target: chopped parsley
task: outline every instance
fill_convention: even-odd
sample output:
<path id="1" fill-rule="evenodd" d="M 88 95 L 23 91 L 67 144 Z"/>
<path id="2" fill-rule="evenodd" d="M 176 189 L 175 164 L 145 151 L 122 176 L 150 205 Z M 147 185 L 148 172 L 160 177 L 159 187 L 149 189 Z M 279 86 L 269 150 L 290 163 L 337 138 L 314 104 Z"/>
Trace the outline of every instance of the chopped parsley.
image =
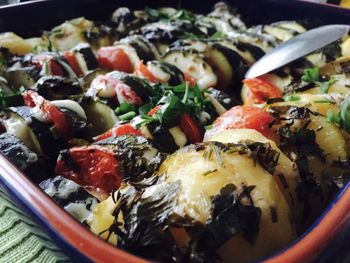
<path id="1" fill-rule="evenodd" d="M 349 132 L 350 132 L 350 96 L 347 96 L 340 105 L 339 112 L 337 113 L 332 112 L 334 111 L 329 110 L 327 113 L 327 121 L 329 122 L 338 124 L 341 128 Z"/>
<path id="2" fill-rule="evenodd" d="M 332 85 L 335 81 L 336 80 L 332 77 L 331 76 L 328 80 L 325 76 L 320 75 L 319 70 L 317 67 L 312 67 L 314 68 L 308 68 L 304 70 L 304 73 L 302 77 L 302 80 L 308 83 L 312 83 L 319 86 L 320 87 L 322 92 L 324 93 L 328 93 L 330 85 Z"/>
<path id="3" fill-rule="evenodd" d="M 211 121 L 211 119 L 217 116 L 216 111 L 210 100 L 205 97 L 205 91 L 198 89 L 200 88 L 196 85 L 190 88 L 188 83 L 184 83 L 176 86 L 171 86 L 164 84 L 158 84 L 153 87 L 150 85 L 149 89 L 153 89 L 154 94 L 151 97 L 149 102 L 139 108 L 139 113 L 140 117 L 135 124 L 138 129 L 142 125 L 147 125 L 151 123 L 156 122 L 164 126 L 170 126 L 182 115 L 186 113 L 199 122 L 201 122 L 201 115 L 204 111 L 210 115 L 210 120 L 205 120 L 203 125 L 208 125 Z M 157 106 L 157 110 L 151 115 L 148 113 L 153 109 Z"/>

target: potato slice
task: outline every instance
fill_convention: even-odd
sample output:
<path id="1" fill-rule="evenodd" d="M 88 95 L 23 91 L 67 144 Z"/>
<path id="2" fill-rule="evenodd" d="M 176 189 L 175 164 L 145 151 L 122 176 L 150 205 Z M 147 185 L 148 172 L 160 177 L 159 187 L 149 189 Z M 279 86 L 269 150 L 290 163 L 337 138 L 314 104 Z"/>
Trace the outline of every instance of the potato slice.
<path id="1" fill-rule="evenodd" d="M 273 173 L 273 176 L 280 189 L 289 205 L 292 211 L 294 220 L 298 225 L 302 219 L 302 211 L 301 203 L 297 202 L 297 194 L 296 189 L 298 185 L 299 178 L 299 174 L 298 169 L 295 163 L 290 160 L 284 153 L 282 153 L 275 143 L 265 137 L 260 133 L 255 130 L 249 129 L 236 129 L 234 130 L 228 130 L 220 132 L 213 136 L 207 141 L 217 141 L 223 143 L 238 143 L 246 141 L 252 141 L 270 144 L 274 150 L 279 152 L 279 157 L 277 165 Z"/>
<path id="2" fill-rule="evenodd" d="M 15 34 L 11 32 L 8 32 L 0 34 L 0 47 L 7 48 L 13 54 L 20 55 L 24 55 L 28 53 L 32 52 L 32 46 L 29 44 L 22 38 Z"/>
<path id="3" fill-rule="evenodd" d="M 92 211 L 92 215 L 87 221 L 90 227 L 90 230 L 95 234 L 106 240 L 110 235 L 108 242 L 114 245 L 117 243 L 117 238 L 115 234 L 114 233 L 110 233 L 108 230 L 113 223 L 114 221 L 114 216 L 112 216 L 112 213 L 116 206 L 116 205 L 113 200 L 112 196 L 111 196 L 95 206 L 94 210 Z"/>
<path id="4" fill-rule="evenodd" d="M 253 245 L 245 239 L 241 233 L 235 235 L 226 242 L 217 252 L 224 262 L 232 262 L 233 259 L 238 262 L 250 262 L 267 256 L 289 244 L 295 237 L 295 230 L 291 218 L 290 209 L 273 176 L 258 164 L 250 156 L 234 152 L 221 152 L 222 164 L 218 164 L 215 158 L 206 158 L 204 152 L 208 148 L 201 150 L 197 150 L 193 147 L 187 147 L 178 151 L 169 157 L 161 166 L 158 172 L 160 174 L 166 173 L 167 178 L 165 182 L 181 181 L 181 190 L 178 196 L 178 205 L 175 211 L 178 216 L 188 216 L 204 223 L 209 219 L 211 208 L 211 201 L 210 197 L 219 194 L 220 190 L 228 184 L 234 184 L 239 192 L 244 185 L 256 187 L 251 192 L 251 197 L 255 206 L 261 208 L 261 215 L 257 239 Z M 277 220 L 273 219 L 275 213 Z"/>

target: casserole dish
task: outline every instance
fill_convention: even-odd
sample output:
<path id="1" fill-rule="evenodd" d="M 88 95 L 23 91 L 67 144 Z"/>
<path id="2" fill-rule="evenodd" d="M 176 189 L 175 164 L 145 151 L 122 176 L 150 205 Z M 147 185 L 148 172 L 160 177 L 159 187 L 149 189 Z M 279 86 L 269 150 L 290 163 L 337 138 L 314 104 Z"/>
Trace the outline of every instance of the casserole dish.
<path id="1" fill-rule="evenodd" d="M 1 164 L 2 182 L 6 191 L 13 195 L 14 199 L 32 214 L 47 230 L 55 241 L 73 258 L 78 261 L 85 261 L 89 259 L 96 261 L 106 261 L 112 258 L 120 262 L 142 262 L 142 260 L 115 249 L 88 233 L 56 206 L 10 164 L 3 157 Z M 133 8 L 142 8 L 139 3 L 131 7 L 129 3 L 106 1 L 102 2 L 92 1 L 84 1 L 84 8 L 80 9 L 82 2 L 75 2 L 69 6 L 69 12 L 64 12 L 66 7 L 61 6 L 62 2 L 43 2 L 29 3 L 15 7 L 2 9 L 1 16 L 3 20 L 1 23 L 2 31 L 13 31 L 24 36 L 32 34 L 43 28 L 43 21 L 39 21 L 39 13 L 47 13 L 51 10 L 61 10 L 50 17 L 44 27 L 50 27 L 66 19 L 82 15 L 92 19 L 102 19 L 116 7 L 126 5 Z M 305 260 L 310 261 L 316 258 L 321 248 L 325 247 L 346 223 L 348 219 L 346 215 L 348 208 L 347 186 L 345 186 L 330 207 L 308 232 L 290 247 L 277 255 L 267 260 L 274 262 L 296 261 Z M 327 19 L 319 23 L 346 23 L 347 12 L 343 10 L 319 5 L 313 5 L 306 3 L 293 4 L 289 2 L 265 1 L 253 1 L 248 4 L 232 1 L 232 5 L 238 8 L 241 13 L 252 18 L 251 23 L 266 23 L 283 19 L 300 19 L 307 18 L 307 13 L 316 13 L 321 17 L 327 16 Z M 29 27 L 24 28 L 21 22 L 18 28 L 10 27 L 15 25 L 14 17 L 20 17 L 31 22 Z M 186 8 L 200 12 L 207 11 L 196 1 L 192 1 Z M 273 8 L 276 12 L 267 19 L 263 20 L 264 16 L 259 17 L 259 14 L 268 13 L 262 11 Z M 176 3 L 162 2 L 157 5 L 173 5 Z M 149 5 L 154 5 L 151 1 Z M 290 12 L 295 9 L 295 13 Z"/>

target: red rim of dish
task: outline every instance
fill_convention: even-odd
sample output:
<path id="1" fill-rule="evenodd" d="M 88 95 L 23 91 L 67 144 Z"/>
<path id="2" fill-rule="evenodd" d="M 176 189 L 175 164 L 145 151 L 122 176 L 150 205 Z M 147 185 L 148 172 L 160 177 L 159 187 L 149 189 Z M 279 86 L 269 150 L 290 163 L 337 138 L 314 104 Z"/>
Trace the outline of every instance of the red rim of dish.
<path id="1" fill-rule="evenodd" d="M 88 258 L 95 262 L 107 262 L 112 258 L 120 260 L 126 263 L 142 263 L 147 261 L 112 246 L 105 241 L 95 236 L 66 213 L 50 198 L 36 186 L 20 171 L 3 156 L 0 154 L 0 173 L 6 183 L 11 189 L 15 189 L 20 198 L 30 202 L 34 213 L 38 213 L 45 218 L 51 227 L 55 230 L 74 248 L 79 251 Z M 304 262 L 313 260 L 320 252 L 335 236 L 341 229 L 350 217 L 350 188 L 347 188 L 339 199 L 332 203 L 334 204 L 318 223 L 303 237 L 289 248 L 286 249 L 274 256 L 265 260 L 265 262 L 273 263 L 286 262 Z"/>

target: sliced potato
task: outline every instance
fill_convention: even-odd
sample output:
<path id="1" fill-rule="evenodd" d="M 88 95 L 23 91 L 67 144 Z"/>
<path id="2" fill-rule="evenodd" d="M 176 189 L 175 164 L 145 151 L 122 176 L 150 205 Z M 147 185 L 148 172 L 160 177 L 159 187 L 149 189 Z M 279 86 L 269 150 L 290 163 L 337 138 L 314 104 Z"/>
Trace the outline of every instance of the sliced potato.
<path id="1" fill-rule="evenodd" d="M 221 152 L 222 164 L 218 164 L 216 157 L 212 157 L 206 158 L 204 152 L 208 149 L 200 150 L 191 147 L 186 147 L 170 156 L 161 166 L 158 172 L 160 174 L 166 173 L 167 178 L 165 182 L 170 182 L 181 181 L 181 190 L 178 196 L 178 205 L 175 212 L 180 216 L 188 216 L 204 223 L 208 220 L 211 212 L 211 201 L 210 197 L 219 194 L 220 190 L 228 184 L 234 184 L 239 192 L 244 185 L 249 186 L 254 185 L 255 187 L 251 192 L 251 197 L 255 206 L 261 208 L 261 215 L 257 239 L 253 245 L 244 238 L 242 233 L 235 235 L 226 242 L 217 252 L 224 262 L 231 262 L 233 258 L 238 262 L 250 262 L 267 256 L 290 243 L 295 237 L 295 231 L 290 216 L 290 210 L 286 201 L 278 186 L 269 172 L 264 169 L 249 156 L 235 152 Z M 278 220 L 274 221 L 272 218 L 271 209 L 276 213 Z"/>
<path id="2" fill-rule="evenodd" d="M 282 153 L 275 143 L 265 137 L 260 133 L 255 130 L 249 129 L 235 129 L 233 130 L 228 130 L 220 132 L 208 139 L 208 141 L 217 141 L 223 143 L 238 143 L 248 141 L 252 141 L 270 144 L 274 150 L 279 152 L 279 156 L 278 163 L 274 170 L 273 175 L 274 178 L 290 207 L 294 217 L 295 223 L 300 224 L 302 215 L 302 211 L 301 205 L 298 201 L 296 189 L 300 180 L 299 175 L 298 169 L 295 163 L 290 160 L 284 153 Z"/>
<path id="3" fill-rule="evenodd" d="M 15 34 L 11 32 L 8 32 L 0 34 L 0 47 L 6 48 L 13 54 L 20 55 L 24 55 L 28 53 L 32 52 L 33 49 L 31 45 L 28 43 L 22 38 Z"/>
<path id="4" fill-rule="evenodd" d="M 87 222 L 89 225 L 92 232 L 114 245 L 117 243 L 117 238 L 115 234 L 114 233 L 110 233 L 108 230 L 113 223 L 114 221 L 114 216 L 112 216 L 112 213 L 116 206 L 115 201 L 114 203 L 113 199 L 111 195 L 109 198 L 96 205 L 92 212 L 92 217 L 88 218 Z"/>

